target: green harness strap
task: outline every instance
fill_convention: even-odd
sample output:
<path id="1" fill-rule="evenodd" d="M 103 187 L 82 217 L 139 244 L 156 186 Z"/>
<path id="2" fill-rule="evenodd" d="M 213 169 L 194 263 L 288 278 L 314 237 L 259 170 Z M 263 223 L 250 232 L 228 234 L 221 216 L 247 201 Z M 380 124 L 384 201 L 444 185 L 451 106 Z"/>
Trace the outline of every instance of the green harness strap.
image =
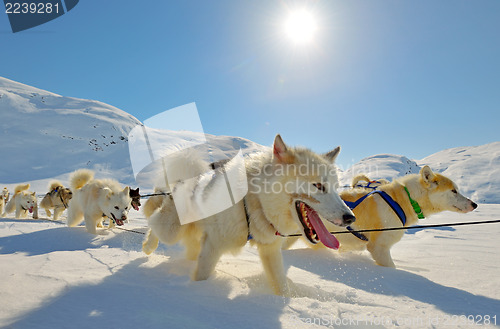
<path id="1" fill-rule="evenodd" d="M 424 219 L 425 217 L 417 201 L 416 201 L 412 199 L 408 190 L 406 186 L 404 188 L 409 198 L 411 204 L 413 208 L 419 219 Z"/>

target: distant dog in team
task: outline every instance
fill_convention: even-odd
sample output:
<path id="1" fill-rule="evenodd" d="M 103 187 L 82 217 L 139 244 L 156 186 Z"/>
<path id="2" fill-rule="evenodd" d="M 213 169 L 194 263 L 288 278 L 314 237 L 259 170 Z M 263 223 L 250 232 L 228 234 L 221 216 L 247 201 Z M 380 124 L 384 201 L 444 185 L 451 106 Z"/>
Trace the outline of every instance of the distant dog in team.
<path id="1" fill-rule="evenodd" d="M 9 192 L 7 188 L 8 187 L 4 187 L 0 196 L 0 214 L 3 214 L 5 209 L 5 205 L 8 203 L 10 196 Z"/>
<path id="2" fill-rule="evenodd" d="M 28 191 L 30 187 L 30 184 L 25 184 L 16 186 L 14 194 L 10 200 L 5 207 L 5 211 L 2 216 L 4 216 L 15 211 L 15 219 L 27 218 L 29 212 L 33 214 L 33 219 L 38 219 L 38 208 L 37 204 L 36 193 Z"/>
<path id="3" fill-rule="evenodd" d="M 372 180 L 368 178 L 365 174 L 360 174 L 356 176 L 353 179 L 351 184 L 352 188 L 358 188 L 375 189 L 381 186 L 382 185 L 388 184 L 391 182 L 385 179 Z"/>
<path id="4" fill-rule="evenodd" d="M 304 148 L 291 148 L 286 145 L 278 134 L 275 139 L 272 151 L 250 155 L 246 160 L 246 170 L 245 175 L 248 182 L 248 192 L 243 199 L 230 208 L 201 220 L 182 225 L 176 210 L 180 204 L 174 204 L 173 196 L 165 196 L 159 209 L 153 212 L 147 221 L 150 227 L 143 244 L 143 251 L 148 255 L 157 248 L 159 240 L 169 245 L 180 241 L 186 246 L 187 252 L 186 257 L 198 260 L 192 278 L 196 281 L 207 279 L 214 271 L 216 264 L 223 253 L 238 253 L 250 237 L 251 243 L 257 246 L 264 270 L 271 288 L 275 294 L 291 296 L 295 294 L 287 279 L 282 261 L 281 246 L 284 238 L 280 236 L 300 232 L 312 244 L 321 242 L 331 247 L 336 247 L 338 242 L 326 229 L 321 218 L 341 226 L 350 225 L 355 219 L 353 214 L 340 198 L 336 191 L 338 184 L 337 174 L 333 162 L 340 149 L 335 149 L 324 157 Z M 219 187 L 226 187 L 224 170 L 231 173 L 240 169 L 234 162 L 230 161 L 221 169 L 200 175 L 197 180 L 181 181 L 174 185 L 173 191 L 193 200 L 204 199 Z M 203 164 L 201 173 L 206 172 L 208 164 Z M 179 166 L 186 166 L 180 162 Z"/>
<path id="5" fill-rule="evenodd" d="M 122 189 L 120 185 L 117 181 L 110 179 L 94 179 L 94 174 L 91 170 L 81 169 L 73 173 L 70 178 L 70 185 L 73 195 L 69 203 L 67 223 L 69 227 L 74 227 L 84 220 L 87 231 L 96 235 L 98 224 L 102 222 L 102 217 L 106 216 L 114 223 L 119 226 L 123 225 L 123 221 L 127 219 L 128 212 L 131 206 L 130 190 L 128 186 Z"/>
<path id="6" fill-rule="evenodd" d="M 430 167 L 424 165 L 419 174 L 408 175 L 391 183 L 379 186 L 378 190 L 386 192 L 395 201 L 400 205 L 406 216 L 406 226 L 411 226 L 417 224 L 418 218 L 417 212 L 419 207 L 423 218 L 444 211 L 450 211 L 462 213 L 470 212 L 477 208 L 477 204 L 459 193 L 457 185 L 450 179 L 440 174 L 433 172 Z M 391 247 L 403 238 L 404 230 L 393 230 L 395 231 L 372 232 L 363 233 L 367 241 L 352 234 L 338 234 L 341 245 L 340 250 L 362 250 L 366 248 L 371 254 L 376 263 L 382 266 L 395 267 L 390 251 Z M 374 194 L 362 201 L 353 211 L 357 220 L 350 227 L 354 230 L 377 229 L 392 227 L 399 227 L 403 225 L 400 219 L 394 211 L 380 195 Z M 367 193 L 365 187 L 341 191 L 340 196 L 347 201 L 354 202 Z M 326 224 L 330 230 L 340 230 L 334 226 Z M 418 204 L 418 207 L 412 207 L 411 199 Z"/>
<path id="7" fill-rule="evenodd" d="M 131 200 L 131 205 L 134 210 L 139 211 L 140 206 L 141 208 L 140 195 L 139 188 L 133 189 L 130 188 L 129 195 L 132 201 Z"/>
<path id="8" fill-rule="evenodd" d="M 61 182 L 55 180 L 50 182 L 48 187 L 49 191 L 44 197 L 40 203 L 41 208 L 45 209 L 47 216 L 50 217 L 52 216 L 51 212 L 52 208 L 54 212 L 53 217 L 54 220 L 58 220 L 60 216 L 67 207 L 72 197 L 72 193 L 70 189 L 63 186 Z"/>

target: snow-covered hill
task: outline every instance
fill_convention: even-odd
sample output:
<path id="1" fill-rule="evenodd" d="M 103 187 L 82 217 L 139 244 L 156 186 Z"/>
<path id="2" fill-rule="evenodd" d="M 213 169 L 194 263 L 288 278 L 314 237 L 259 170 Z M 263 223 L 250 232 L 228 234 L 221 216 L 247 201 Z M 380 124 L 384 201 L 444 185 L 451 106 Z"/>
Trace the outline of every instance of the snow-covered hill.
<path id="1" fill-rule="evenodd" d="M 2 157 L 0 164 L 0 183 L 16 183 L 22 181 L 30 181 L 54 177 L 71 172 L 79 168 L 93 168 L 105 175 L 116 175 L 131 176 L 130 161 L 126 155 L 128 153 L 127 136 L 129 131 L 140 122 L 129 114 L 116 108 L 98 101 L 86 100 L 62 96 L 15 82 L 4 78 L 0 78 L 0 98 Z"/>
<path id="2" fill-rule="evenodd" d="M 500 141 L 480 146 L 459 147 L 441 151 L 420 160 L 411 160 L 404 156 L 384 154 L 367 157 L 339 175 L 342 185 L 350 185 L 353 177 L 364 172 L 371 179 L 386 179 L 391 180 L 412 173 L 418 173 L 422 166 L 428 165 L 435 171 L 453 179 L 457 184 L 461 192 L 480 203 L 500 203 Z"/>
<path id="3" fill-rule="evenodd" d="M 468 147 L 459 147 L 441 151 L 416 162 L 421 166 L 428 165 L 435 170 L 453 179 L 464 193 L 480 203 L 500 203 L 500 142 L 496 142 L 485 145 Z"/>
<path id="4" fill-rule="evenodd" d="M 44 192 L 49 179 L 56 177 L 66 184 L 69 173 L 80 168 L 90 168 L 96 170 L 98 177 L 111 177 L 117 179 L 123 184 L 136 185 L 130 159 L 128 140 L 128 134 L 135 127 L 141 124 L 134 116 L 102 102 L 61 96 L 0 77 L 0 100 L 1 128 L 0 137 L 3 141 L 1 149 L 0 174 L 0 184 L 10 187 L 19 182 L 31 182 L 34 190 L 40 193 Z M 390 180 L 411 173 L 417 173 L 423 165 L 428 165 L 436 171 L 444 174 L 455 180 L 463 193 L 482 203 L 500 203 L 500 141 L 486 145 L 454 148 L 436 153 L 420 160 L 411 160 L 405 156 L 385 154 L 375 155 L 364 159 L 339 175 L 342 185 L 349 185 L 354 175 L 365 172 L 372 179 L 386 178 Z M 213 160 L 228 157 L 233 157 L 241 148 L 246 154 L 267 148 L 243 138 L 227 136 L 213 136 L 206 134 L 207 144 L 198 147 Z M 196 133 L 185 131 L 162 131 L 160 140 L 169 140 L 175 148 L 187 141 L 199 139 Z M 147 189 L 153 186 L 140 186 Z"/>
<path id="5" fill-rule="evenodd" d="M 350 185 L 353 178 L 354 177 L 359 174 L 366 174 L 371 179 L 386 179 L 391 180 L 395 178 L 404 176 L 405 175 L 419 172 L 420 168 L 415 161 L 411 160 L 404 156 L 388 154 L 381 154 L 368 157 L 363 159 L 345 171 L 340 173 L 339 177 L 341 181 L 342 185 Z"/>
<path id="6" fill-rule="evenodd" d="M 1 131 L 0 138 L 3 142 L 1 147 L 0 176 L 0 183 L 11 188 L 16 184 L 22 182 L 30 182 L 33 190 L 41 193 L 45 191 L 49 179 L 56 178 L 66 185 L 70 173 L 79 168 L 89 168 L 95 170 L 97 177 L 111 177 L 126 185 L 135 185 L 129 152 L 128 139 L 129 132 L 141 122 L 131 115 L 115 107 L 96 101 L 65 97 L 0 77 L 0 97 Z M 255 151 L 265 147 L 240 137 L 216 136 L 204 135 L 207 144 L 199 145 L 215 159 L 233 156 L 241 147 L 246 153 Z M 161 131 L 177 148 L 182 142 L 196 138 L 195 133 L 187 131 Z"/>

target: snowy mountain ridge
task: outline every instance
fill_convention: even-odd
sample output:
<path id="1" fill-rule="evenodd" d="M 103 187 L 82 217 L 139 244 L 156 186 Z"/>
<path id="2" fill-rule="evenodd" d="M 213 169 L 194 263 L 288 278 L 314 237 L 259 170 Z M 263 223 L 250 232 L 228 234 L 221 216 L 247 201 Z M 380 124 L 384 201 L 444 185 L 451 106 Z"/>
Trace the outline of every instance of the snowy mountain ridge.
<path id="1" fill-rule="evenodd" d="M 0 112 L 2 117 L 0 138 L 8 143 L 3 143 L 1 151 L 4 161 L 0 162 L 0 184 L 10 186 L 23 182 L 31 182 L 34 190 L 41 193 L 45 191 L 48 179 L 58 178 L 66 185 L 69 174 L 78 168 L 89 168 L 97 171 L 97 177 L 112 177 L 124 184 L 135 185 L 134 175 L 132 171 L 128 143 L 128 133 L 141 122 L 131 115 L 117 108 L 98 101 L 80 99 L 62 96 L 0 77 Z M 412 173 L 417 173 L 423 165 L 428 165 L 434 170 L 450 177 L 457 183 L 462 192 L 480 203 L 500 203 L 500 141 L 480 146 L 460 147 L 441 151 L 420 160 L 413 160 L 401 155 L 380 154 L 365 158 L 340 174 L 341 185 L 349 185 L 354 175 L 365 172 L 371 179 L 385 178 L 390 180 Z M 268 148 L 243 138 L 227 136 L 214 136 L 206 134 L 207 145 L 200 147 L 215 159 L 234 156 L 240 148 L 247 154 Z M 168 137 L 173 140 L 194 140 L 198 138 L 194 133 L 187 131 L 172 132 Z"/>

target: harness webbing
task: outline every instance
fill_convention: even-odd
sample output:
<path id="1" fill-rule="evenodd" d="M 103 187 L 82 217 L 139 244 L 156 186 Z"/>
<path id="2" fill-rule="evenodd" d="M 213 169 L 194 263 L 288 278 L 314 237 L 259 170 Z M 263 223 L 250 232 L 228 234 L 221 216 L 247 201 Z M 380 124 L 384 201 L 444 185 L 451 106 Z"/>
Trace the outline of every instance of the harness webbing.
<path id="1" fill-rule="evenodd" d="M 245 197 L 244 199 L 243 197 L 243 203 L 245 214 L 246 219 L 248 228 L 248 232 L 247 241 L 252 240 L 250 239 L 254 239 L 253 238 L 250 233 L 250 223 L 248 210 Z"/>
<path id="2" fill-rule="evenodd" d="M 390 195 L 383 191 L 378 190 L 374 190 L 353 202 L 344 200 L 344 203 L 352 210 L 355 208 L 363 201 L 368 197 L 375 194 L 379 194 L 386 202 L 392 209 L 396 214 L 402 223 L 403 227 L 406 225 L 406 216 L 403 209 L 401 207 Z M 355 236 L 360 239 L 364 241 L 368 241 L 368 239 L 363 233 L 357 232 L 349 226 L 345 227 Z"/>
<path id="3" fill-rule="evenodd" d="M 397 215 L 404 227 L 406 224 L 406 216 L 402 208 L 401 207 L 390 195 L 383 191 L 377 190 L 375 190 L 365 195 L 354 202 L 346 201 L 344 200 L 345 203 L 351 210 L 355 208 L 363 201 L 368 197 L 374 194 L 378 194 L 381 196 Z"/>

